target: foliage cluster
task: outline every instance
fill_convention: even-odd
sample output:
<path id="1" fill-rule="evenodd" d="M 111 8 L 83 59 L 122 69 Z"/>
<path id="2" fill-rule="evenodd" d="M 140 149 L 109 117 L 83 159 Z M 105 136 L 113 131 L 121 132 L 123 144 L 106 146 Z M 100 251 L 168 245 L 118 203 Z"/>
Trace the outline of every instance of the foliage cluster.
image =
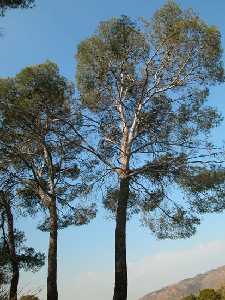
<path id="1" fill-rule="evenodd" d="M 197 296 L 193 295 L 188 296 L 182 299 L 183 300 L 224 300 L 225 298 L 224 288 L 222 288 L 218 290 L 211 289 L 207 289 L 201 290 Z"/>
<path id="2" fill-rule="evenodd" d="M 5 15 L 6 10 L 10 9 L 21 8 L 30 8 L 34 6 L 35 0 L 1 0 L 0 3 L 0 15 L 3 16 Z"/>

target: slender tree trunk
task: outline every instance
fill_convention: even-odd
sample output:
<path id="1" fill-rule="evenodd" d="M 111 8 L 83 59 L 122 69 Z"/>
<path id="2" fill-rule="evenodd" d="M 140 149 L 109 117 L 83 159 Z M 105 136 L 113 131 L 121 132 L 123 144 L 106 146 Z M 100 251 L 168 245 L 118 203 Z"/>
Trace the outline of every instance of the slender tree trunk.
<path id="1" fill-rule="evenodd" d="M 127 206 L 129 195 L 129 178 L 120 178 L 120 186 L 118 204 L 116 220 L 115 239 L 115 278 L 114 293 L 113 300 L 127 300 L 127 275 L 126 252 L 126 226 L 127 210 Z"/>
<path id="2" fill-rule="evenodd" d="M 19 278 L 19 270 L 18 263 L 13 263 L 13 273 L 10 284 L 10 292 L 9 299 L 12 300 L 17 300 L 17 294 Z"/>
<path id="3" fill-rule="evenodd" d="M 48 261 L 48 269 L 47 288 L 47 300 L 57 300 L 58 298 L 57 283 L 57 235 L 58 231 L 57 216 L 57 210 L 55 200 L 51 205 L 51 206 L 49 210 L 50 214 L 50 236 L 49 240 Z"/>
<path id="4" fill-rule="evenodd" d="M 10 254 L 10 258 L 12 267 L 12 277 L 10 283 L 9 300 L 17 300 L 17 294 L 19 278 L 19 264 L 17 258 L 15 244 L 14 225 L 14 221 L 10 203 L 10 201 L 7 196 L 8 195 L 4 195 L 4 201 L 6 210 L 8 238 L 8 245 Z"/>

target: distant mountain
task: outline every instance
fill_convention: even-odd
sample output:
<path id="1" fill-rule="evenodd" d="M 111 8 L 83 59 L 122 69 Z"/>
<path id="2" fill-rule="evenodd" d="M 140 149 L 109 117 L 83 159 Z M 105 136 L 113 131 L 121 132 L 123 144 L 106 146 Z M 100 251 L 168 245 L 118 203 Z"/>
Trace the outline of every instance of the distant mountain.
<path id="1" fill-rule="evenodd" d="M 200 274 L 192 278 L 186 279 L 176 284 L 171 285 L 154 292 L 150 293 L 139 299 L 140 300 L 179 300 L 188 295 L 193 294 L 197 294 L 201 290 L 206 288 L 210 288 L 217 289 L 225 285 L 225 265 L 216 269 L 203 274 Z"/>

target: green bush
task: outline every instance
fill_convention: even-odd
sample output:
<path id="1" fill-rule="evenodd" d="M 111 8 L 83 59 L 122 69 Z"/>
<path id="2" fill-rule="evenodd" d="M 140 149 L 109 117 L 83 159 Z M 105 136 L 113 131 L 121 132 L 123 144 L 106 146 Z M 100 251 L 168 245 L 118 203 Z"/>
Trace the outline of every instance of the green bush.
<path id="1" fill-rule="evenodd" d="M 217 290 L 211 289 L 205 289 L 200 291 L 198 296 L 190 295 L 182 299 L 183 300 L 225 300 L 225 297 L 224 288 L 220 288 L 222 289 L 215 291 Z"/>
<path id="2" fill-rule="evenodd" d="M 24 296 L 23 296 L 19 299 L 22 300 L 39 300 L 39 298 L 33 295 L 26 295 Z"/>
<path id="3" fill-rule="evenodd" d="M 182 299 L 185 300 L 197 300 L 196 296 L 192 295 L 190 295 L 184 298 Z"/>
<path id="4" fill-rule="evenodd" d="M 200 291 L 199 296 L 198 295 L 197 300 L 222 300 L 222 297 L 219 292 L 218 292 L 213 289 L 207 289 Z"/>

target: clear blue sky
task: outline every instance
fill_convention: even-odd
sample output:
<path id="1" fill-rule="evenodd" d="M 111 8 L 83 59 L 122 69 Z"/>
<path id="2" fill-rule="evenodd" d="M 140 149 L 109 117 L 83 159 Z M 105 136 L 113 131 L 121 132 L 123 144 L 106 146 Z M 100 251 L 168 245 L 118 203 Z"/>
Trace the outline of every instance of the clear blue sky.
<path id="1" fill-rule="evenodd" d="M 94 0 L 36 0 L 37 4 L 33 10 L 20 10 L 8 12 L 5 18 L 0 19 L 0 27 L 3 33 L 0 50 L 0 76 L 5 77 L 14 75 L 28 65 L 41 63 L 48 59 L 52 60 L 58 64 L 62 73 L 73 81 L 75 72 L 75 62 L 74 55 L 79 42 L 92 34 L 100 21 L 124 14 L 136 19 L 140 16 L 148 17 L 166 1 L 159 0 L 116 0 L 112 1 Z M 213 216 L 206 216 L 196 235 L 192 239 L 184 241 L 156 241 L 146 229 L 138 226 L 137 220 L 133 220 L 128 227 L 128 257 L 130 286 L 129 287 L 129 300 L 134 300 L 148 292 L 172 282 L 225 263 L 225 214 Z M 112 221 L 107 220 L 104 213 L 101 209 L 97 219 L 88 226 L 77 228 L 73 227 L 60 233 L 59 240 L 59 287 L 60 299 L 65 300 L 105 300 L 111 298 L 114 249 L 114 225 Z M 219 0 L 212 1 L 206 0 L 183 0 L 177 2 L 184 7 L 193 7 L 208 23 L 217 25 L 221 30 L 223 41 L 223 45 L 225 49 L 225 0 Z M 26 229 L 29 242 L 38 249 L 45 251 L 47 247 L 48 235 L 35 230 L 37 220 L 17 220 L 19 226 Z M 45 288 L 46 269 L 44 268 L 39 274 L 23 274 L 22 287 L 24 291 L 32 290 L 36 287 Z M 225 117 L 225 95 L 224 86 L 212 89 L 210 97 L 210 103 L 216 105 Z M 221 127 L 214 132 L 214 139 L 218 141 L 224 140 L 225 122 Z"/>

